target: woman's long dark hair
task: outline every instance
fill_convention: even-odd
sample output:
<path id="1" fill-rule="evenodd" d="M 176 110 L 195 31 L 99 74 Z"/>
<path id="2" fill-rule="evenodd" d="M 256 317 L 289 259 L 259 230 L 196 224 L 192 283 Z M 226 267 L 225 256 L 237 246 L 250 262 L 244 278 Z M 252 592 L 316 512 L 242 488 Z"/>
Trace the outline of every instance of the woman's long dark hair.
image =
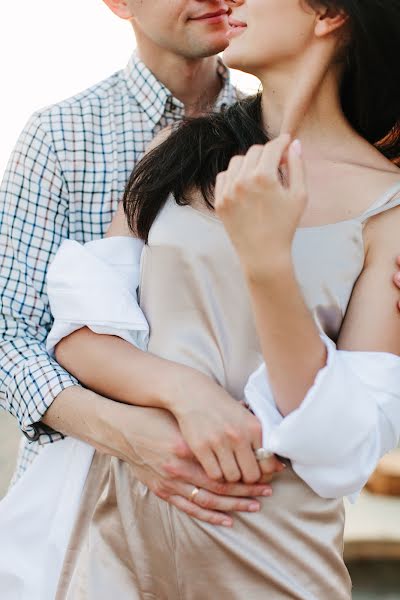
<path id="1" fill-rule="evenodd" d="M 149 153 L 137 164 L 126 187 L 123 199 L 124 208 L 130 228 L 147 243 L 149 231 L 157 215 L 171 193 L 178 204 L 189 204 L 191 190 L 200 190 L 207 205 L 212 209 L 214 188 L 217 174 L 228 167 L 229 161 L 234 155 L 243 154 L 254 144 L 265 144 L 269 139 L 262 127 L 261 96 L 257 95 L 241 101 L 219 113 L 212 113 L 204 117 L 183 120 L 161 144 Z M 400 159 L 400 78 L 398 71 L 400 52 L 400 0 L 306 0 L 309 5 L 318 4 L 333 10 L 342 10 L 348 15 L 351 32 L 351 40 L 345 60 L 345 68 L 341 88 L 342 110 L 353 128 L 391 160 L 396 161 Z"/>

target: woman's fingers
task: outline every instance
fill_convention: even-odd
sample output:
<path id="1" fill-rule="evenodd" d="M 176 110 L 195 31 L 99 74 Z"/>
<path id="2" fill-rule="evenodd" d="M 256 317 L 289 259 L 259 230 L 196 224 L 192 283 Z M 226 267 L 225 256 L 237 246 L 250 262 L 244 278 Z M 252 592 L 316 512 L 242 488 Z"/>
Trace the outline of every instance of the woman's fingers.
<path id="1" fill-rule="evenodd" d="M 257 460 L 256 460 L 254 452 L 249 444 L 237 448 L 236 453 L 235 452 L 236 457 L 237 465 L 238 463 L 241 473 L 241 479 L 246 483 L 254 483 L 260 480 L 261 474 L 262 474 Z"/>
<path id="2" fill-rule="evenodd" d="M 285 464 L 280 462 L 278 458 L 274 455 L 259 462 L 259 464 L 262 474 L 267 478 L 261 480 L 266 481 L 271 481 L 268 478 L 272 477 L 274 473 L 278 473 L 282 471 L 286 468 Z"/>
<path id="3" fill-rule="evenodd" d="M 247 180 L 252 171 L 256 169 L 262 155 L 264 149 L 264 145 L 253 145 L 248 151 L 245 158 L 242 162 L 242 166 L 238 176 L 242 180 Z"/>
<path id="4" fill-rule="evenodd" d="M 240 481 L 241 477 L 241 473 L 235 457 L 234 453 L 232 449 L 226 446 L 220 446 L 215 450 L 221 470 L 222 470 L 224 479 L 229 482 L 235 482 Z"/>
<path id="5" fill-rule="evenodd" d="M 170 465 L 165 466 L 167 474 L 171 477 L 168 481 L 171 486 L 173 482 L 189 482 L 194 486 L 207 489 L 215 494 L 225 496 L 248 497 L 269 496 L 272 492 L 271 486 L 257 482 L 254 484 L 247 484 L 240 482 L 230 483 L 222 480 L 216 481 L 209 478 L 199 463 L 189 459 L 181 460 L 172 469 Z"/>
<path id="6" fill-rule="evenodd" d="M 304 165 L 302 155 L 302 151 L 301 142 L 296 139 L 291 144 L 289 148 L 288 155 L 289 186 L 289 189 L 297 195 L 298 194 L 305 198 L 306 194 L 306 186 Z"/>
<path id="7" fill-rule="evenodd" d="M 279 182 L 279 168 L 283 158 L 289 146 L 291 139 L 290 134 L 283 134 L 265 145 L 262 153 L 258 162 L 257 169 L 258 173 L 268 177 L 269 180 L 275 182 Z"/>
<path id="8" fill-rule="evenodd" d="M 225 188 L 227 177 L 227 171 L 223 171 L 218 174 L 216 180 L 215 188 L 214 193 L 214 208 L 217 212 L 219 208 L 223 203 Z"/>
<path id="9" fill-rule="evenodd" d="M 224 475 L 217 457 L 216 457 L 211 448 L 206 447 L 195 453 L 196 457 L 200 462 L 208 477 L 213 480 L 219 480 L 223 479 Z"/>

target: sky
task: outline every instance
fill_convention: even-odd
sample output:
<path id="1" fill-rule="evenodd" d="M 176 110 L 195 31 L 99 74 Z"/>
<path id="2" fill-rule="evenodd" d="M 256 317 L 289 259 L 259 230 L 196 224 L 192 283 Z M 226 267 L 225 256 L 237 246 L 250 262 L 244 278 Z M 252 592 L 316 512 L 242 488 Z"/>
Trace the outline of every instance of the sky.
<path id="1" fill-rule="evenodd" d="M 0 1 L 0 64 L 1 74 L 0 115 L 0 178 L 3 173 L 10 154 L 19 134 L 30 116 L 34 111 L 75 94 L 110 75 L 125 66 L 135 46 L 135 41 L 130 25 L 114 16 L 101 0 L 69 0 L 65 3 L 58 0 L 20 0 L 16 2 Z M 244 90 L 254 90 L 258 84 L 255 79 L 236 72 L 234 78 Z"/>

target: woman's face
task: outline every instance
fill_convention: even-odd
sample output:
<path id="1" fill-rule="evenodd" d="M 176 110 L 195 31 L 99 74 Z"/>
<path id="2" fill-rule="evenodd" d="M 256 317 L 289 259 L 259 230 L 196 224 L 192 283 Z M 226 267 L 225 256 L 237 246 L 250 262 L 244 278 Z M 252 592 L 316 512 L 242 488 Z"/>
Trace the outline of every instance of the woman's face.
<path id="1" fill-rule="evenodd" d="M 313 40 L 317 14 L 304 0 L 232 0 L 228 2 L 232 11 L 230 21 L 234 28 L 229 33 L 229 46 L 224 53 L 224 60 L 229 67 L 240 69 L 258 76 L 272 67 L 291 63 L 299 57 Z"/>

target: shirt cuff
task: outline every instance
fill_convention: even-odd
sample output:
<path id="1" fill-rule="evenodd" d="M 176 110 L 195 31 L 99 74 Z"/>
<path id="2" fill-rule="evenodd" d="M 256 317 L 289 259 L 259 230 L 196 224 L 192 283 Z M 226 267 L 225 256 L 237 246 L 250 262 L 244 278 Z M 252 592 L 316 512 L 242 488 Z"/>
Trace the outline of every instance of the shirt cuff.
<path id="1" fill-rule="evenodd" d="M 18 419 L 22 432 L 29 441 L 38 441 L 41 445 L 65 438 L 62 434 L 53 430 L 40 421 L 55 399 L 61 392 L 69 387 L 79 385 L 78 381 L 47 355 L 47 353 L 41 356 L 31 358 L 25 361 L 12 378 L 7 390 L 7 397 L 13 401 L 9 403 L 9 411 Z"/>
<path id="2" fill-rule="evenodd" d="M 267 370 L 264 364 L 251 376 L 245 390 L 246 401 L 261 422 L 263 431 L 263 444 L 268 450 L 291 460 L 294 471 L 320 496 L 330 498 L 347 496 L 353 502 L 372 473 L 381 457 L 397 445 L 400 434 L 400 391 L 398 383 L 400 379 L 400 357 L 384 353 L 352 352 L 337 351 L 334 343 L 327 336 L 321 335 L 328 352 L 327 364 L 319 372 L 313 385 L 298 408 L 284 418 L 277 409 L 269 383 Z"/>
<path id="3" fill-rule="evenodd" d="M 74 241 L 68 240 L 64 241 L 57 253 L 50 267 L 47 278 L 49 303 L 54 317 L 53 326 L 47 339 L 46 347 L 50 354 L 54 354 L 54 348 L 60 340 L 76 330 L 86 326 L 96 333 L 115 335 L 140 348 L 147 347 L 149 330 L 147 322 L 138 304 L 137 295 L 140 273 L 140 259 L 143 246 L 143 242 L 134 238 L 107 238 L 90 242 L 84 246 Z"/>

